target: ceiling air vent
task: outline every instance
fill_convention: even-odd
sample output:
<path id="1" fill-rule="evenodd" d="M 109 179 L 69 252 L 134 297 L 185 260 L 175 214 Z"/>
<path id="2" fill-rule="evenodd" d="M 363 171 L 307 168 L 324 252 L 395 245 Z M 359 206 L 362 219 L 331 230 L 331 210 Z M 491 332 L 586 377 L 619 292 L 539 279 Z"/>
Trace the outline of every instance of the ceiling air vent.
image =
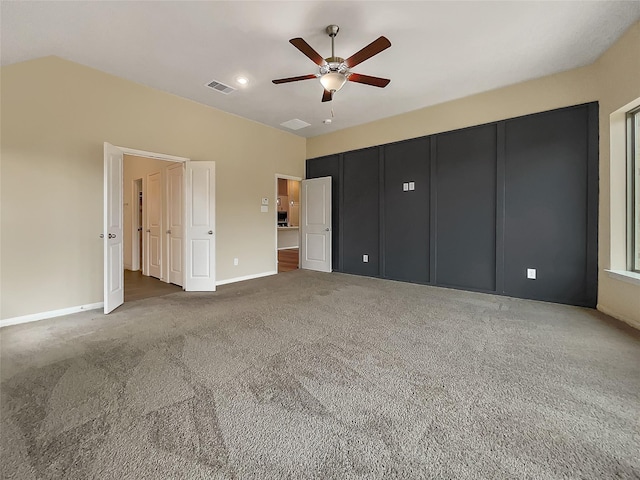
<path id="1" fill-rule="evenodd" d="M 229 94 L 235 91 L 236 89 L 220 82 L 214 80 L 207 84 L 207 86 L 221 93 L 225 94 Z"/>
<path id="2" fill-rule="evenodd" d="M 293 130 L 297 130 L 309 126 L 310 124 L 302 120 L 298 119 L 293 119 L 288 121 L 287 121 L 280 124 L 282 126 L 289 129 Z"/>

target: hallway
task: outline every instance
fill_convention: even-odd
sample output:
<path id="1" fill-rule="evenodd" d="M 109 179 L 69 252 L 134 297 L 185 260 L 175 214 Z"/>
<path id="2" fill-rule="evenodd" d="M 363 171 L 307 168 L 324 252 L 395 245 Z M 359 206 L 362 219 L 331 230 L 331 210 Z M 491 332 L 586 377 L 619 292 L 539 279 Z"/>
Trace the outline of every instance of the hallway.
<path id="1" fill-rule="evenodd" d="M 299 259 L 299 248 L 292 248 L 290 249 L 286 249 L 278 250 L 278 273 L 286 272 L 298 269 Z"/>
<path id="2" fill-rule="evenodd" d="M 125 302 L 160 296 L 183 291 L 181 287 L 173 284 L 167 283 L 153 277 L 143 275 L 141 271 L 135 271 L 125 270 L 124 275 L 125 291 L 124 298 Z"/>

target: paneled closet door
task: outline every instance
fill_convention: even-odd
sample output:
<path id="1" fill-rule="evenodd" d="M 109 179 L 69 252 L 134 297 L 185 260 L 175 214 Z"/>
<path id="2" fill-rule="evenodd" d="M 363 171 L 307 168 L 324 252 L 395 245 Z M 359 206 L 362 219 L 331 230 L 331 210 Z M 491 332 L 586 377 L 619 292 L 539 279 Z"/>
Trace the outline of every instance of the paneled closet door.
<path id="1" fill-rule="evenodd" d="M 371 276 L 379 276 L 379 240 L 380 236 L 379 223 L 379 150 L 378 147 L 344 153 L 343 199 L 342 212 L 342 246 L 343 272 Z"/>
<path id="2" fill-rule="evenodd" d="M 505 216 L 505 293 L 512 296 L 595 307 L 595 292 L 590 296 L 587 291 L 588 235 L 588 105 L 538 114 L 506 121 Z M 535 279 L 527 278 L 527 269 L 535 270 Z"/>
<path id="3" fill-rule="evenodd" d="M 497 124 L 492 124 L 441 134 L 435 136 L 436 146 L 436 237 L 436 284 L 483 291 L 495 291 L 496 285 L 496 184 L 497 162 Z"/>
<path id="4" fill-rule="evenodd" d="M 385 278 L 421 283 L 429 283 L 429 253 L 430 169 L 430 138 L 420 138 L 384 146 L 384 198 L 383 239 L 384 257 L 383 274 Z"/>

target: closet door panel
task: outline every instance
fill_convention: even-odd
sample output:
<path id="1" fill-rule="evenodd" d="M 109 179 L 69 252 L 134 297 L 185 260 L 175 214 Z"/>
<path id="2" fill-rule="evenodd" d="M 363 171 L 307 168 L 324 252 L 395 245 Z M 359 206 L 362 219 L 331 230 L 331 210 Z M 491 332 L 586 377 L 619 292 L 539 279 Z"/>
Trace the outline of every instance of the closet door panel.
<path id="1" fill-rule="evenodd" d="M 429 239 L 430 179 L 429 170 L 430 138 L 425 137 L 417 139 L 384 146 L 384 237 L 384 276 L 391 279 L 421 283 L 429 283 Z M 405 191 L 406 185 L 412 182 L 414 189 Z"/>
<path id="2" fill-rule="evenodd" d="M 437 135 L 436 142 L 436 281 L 439 285 L 485 291 L 495 291 L 496 285 L 496 196 L 497 128 L 495 123 Z"/>
<path id="3" fill-rule="evenodd" d="M 595 305 L 595 299 L 587 299 L 587 265 L 588 111 L 587 105 L 533 115 L 506 121 L 505 214 L 505 293 L 512 296 L 581 305 Z M 535 269 L 536 279 L 527 278 L 527 269 Z"/>
<path id="4" fill-rule="evenodd" d="M 371 276 L 379 276 L 379 150 L 378 147 L 345 153 L 343 159 L 343 181 L 342 228 L 342 272 Z M 363 259 L 364 255 L 368 255 L 368 262 Z"/>

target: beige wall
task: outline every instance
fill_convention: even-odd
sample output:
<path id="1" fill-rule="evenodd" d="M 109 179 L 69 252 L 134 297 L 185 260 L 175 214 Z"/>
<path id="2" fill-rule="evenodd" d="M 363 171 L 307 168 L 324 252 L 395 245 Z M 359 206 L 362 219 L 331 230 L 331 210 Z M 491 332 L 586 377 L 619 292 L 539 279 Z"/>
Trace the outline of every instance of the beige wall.
<path id="1" fill-rule="evenodd" d="M 599 272 L 598 309 L 640 328 L 640 285 L 628 283 L 612 278 L 602 270 L 612 268 L 625 269 L 626 238 L 625 219 L 626 196 L 625 171 L 626 159 L 621 137 L 616 147 L 617 155 L 611 158 L 610 129 L 610 115 L 632 101 L 640 97 L 640 23 L 636 23 L 625 35 L 595 62 L 594 67 L 598 76 L 600 111 L 600 175 Z"/>
<path id="2" fill-rule="evenodd" d="M 636 23 L 606 52 L 592 65 L 461 99 L 329 134 L 312 138 L 307 141 L 307 158 L 311 158 L 441 132 L 597 100 L 600 106 L 600 193 L 599 216 L 599 277 L 598 308 L 640 328 L 640 286 L 610 278 L 604 269 L 609 268 L 612 251 L 610 239 L 614 240 L 614 254 L 621 249 L 624 256 L 624 223 L 616 225 L 616 231 L 610 232 L 611 209 L 623 217 L 625 181 L 623 175 L 612 179 L 614 188 L 610 191 L 609 124 L 610 114 L 640 96 L 640 23 Z M 610 192 L 623 200 L 612 206 L 609 201 Z M 623 158 L 614 160 L 625 163 Z"/>
<path id="3" fill-rule="evenodd" d="M 1 319 L 9 318 L 100 302 L 103 298 L 103 263 L 102 242 L 98 237 L 102 230 L 103 194 L 103 141 L 125 147 L 201 160 L 216 160 L 217 281 L 275 271 L 275 204 L 274 179 L 276 173 L 303 177 L 306 139 L 54 57 L 47 57 L 4 67 L 0 70 L 1 117 L 0 186 L 2 240 L 0 253 Z M 261 197 L 270 197 L 270 213 L 260 213 Z M 240 257 L 240 266 L 233 267 L 233 257 Z"/>
<path id="4" fill-rule="evenodd" d="M 102 214 L 103 142 L 142 150 L 216 162 L 217 280 L 223 280 L 275 270 L 275 204 L 274 173 L 303 177 L 305 158 L 376 145 L 591 101 L 600 101 L 600 160 L 599 308 L 625 320 L 640 326 L 640 287 L 610 278 L 602 269 L 610 267 L 611 241 L 620 244 L 620 226 L 611 231 L 609 194 L 624 188 L 624 180 L 609 177 L 609 114 L 640 96 L 640 26 L 638 22 L 593 65 L 469 97 L 307 140 L 55 57 L 49 57 L 4 67 L 0 71 L 0 116 L 1 120 L 0 183 L 0 320 L 102 301 Z M 260 197 L 270 197 L 270 213 L 260 214 Z M 241 259 L 238 267 L 233 267 L 233 257 Z"/>

